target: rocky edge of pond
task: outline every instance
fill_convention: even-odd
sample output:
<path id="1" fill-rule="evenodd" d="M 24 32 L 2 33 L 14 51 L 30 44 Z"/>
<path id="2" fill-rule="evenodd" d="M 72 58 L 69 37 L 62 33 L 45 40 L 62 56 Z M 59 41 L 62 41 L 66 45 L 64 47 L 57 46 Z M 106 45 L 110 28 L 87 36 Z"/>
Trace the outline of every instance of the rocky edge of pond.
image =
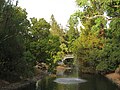
<path id="1" fill-rule="evenodd" d="M 34 77 L 30 79 L 31 78 L 24 80 L 23 80 L 19 82 L 14 83 L 10 83 L 6 81 L 2 80 L 0 80 L 0 90 L 20 90 L 18 89 L 22 90 L 23 87 L 23 89 L 26 88 L 28 86 L 33 86 L 34 85 L 35 86 L 37 81 L 40 80 L 47 75 L 45 72 L 44 74 L 35 76 Z"/>
<path id="2" fill-rule="evenodd" d="M 120 88 L 120 64 L 119 66 L 115 71 L 114 73 L 106 74 L 105 76 L 114 83 Z"/>
<path id="3" fill-rule="evenodd" d="M 109 73 L 111 74 L 107 74 L 106 77 L 114 83 L 120 88 L 120 75 L 115 73 Z"/>
<path id="4" fill-rule="evenodd" d="M 19 82 L 14 83 L 10 83 L 6 81 L 2 80 L 0 80 L 0 90 L 20 90 L 18 89 L 22 90 L 22 88 L 24 88 L 28 86 L 29 88 L 29 86 L 33 86 L 34 85 L 35 87 L 36 82 L 47 75 L 48 75 L 47 70 L 47 65 L 44 63 L 42 63 L 36 62 L 36 66 L 34 66 L 34 72 L 35 76 L 33 78 L 29 78 L 24 80 L 22 80 Z"/>

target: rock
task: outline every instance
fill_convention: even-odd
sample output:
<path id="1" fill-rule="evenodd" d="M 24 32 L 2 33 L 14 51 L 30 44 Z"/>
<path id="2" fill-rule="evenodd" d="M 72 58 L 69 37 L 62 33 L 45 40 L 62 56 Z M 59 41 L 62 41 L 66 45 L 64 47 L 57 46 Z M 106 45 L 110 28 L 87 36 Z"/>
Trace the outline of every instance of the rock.
<path id="1" fill-rule="evenodd" d="M 119 66 L 115 71 L 115 73 L 120 75 L 120 64 Z"/>
<path id="2" fill-rule="evenodd" d="M 40 66 L 36 65 L 34 68 L 35 73 L 34 71 L 35 75 L 37 75 L 41 74 L 42 71 Z"/>
<path id="3" fill-rule="evenodd" d="M 117 85 L 118 85 L 119 88 L 120 86 L 120 75 L 116 73 L 109 73 L 111 74 L 106 74 L 106 77 L 111 80 L 111 81 Z"/>
<path id="4" fill-rule="evenodd" d="M 5 86 L 11 84 L 9 82 L 4 80 L 0 80 L 0 87 Z"/>
<path id="5" fill-rule="evenodd" d="M 35 75 L 39 75 L 43 72 L 46 72 L 47 74 L 48 66 L 44 63 L 42 63 L 36 62 L 36 66 L 34 66 Z"/>
<path id="6" fill-rule="evenodd" d="M 66 69 L 64 68 L 66 67 L 61 66 L 57 66 L 56 69 L 56 75 L 61 76 L 63 75 Z"/>
<path id="7" fill-rule="evenodd" d="M 46 76 L 46 74 L 44 74 L 42 75 L 34 76 L 34 77 L 27 80 L 25 80 L 13 83 L 10 83 L 6 81 L 0 80 L 0 90 L 32 90 L 30 89 L 34 87 L 35 88 L 36 87 L 36 83 L 38 80 L 42 80 L 40 79 Z M 3 85 L 1 85 L 2 82 Z M 6 85 L 7 84 L 9 85 Z"/>

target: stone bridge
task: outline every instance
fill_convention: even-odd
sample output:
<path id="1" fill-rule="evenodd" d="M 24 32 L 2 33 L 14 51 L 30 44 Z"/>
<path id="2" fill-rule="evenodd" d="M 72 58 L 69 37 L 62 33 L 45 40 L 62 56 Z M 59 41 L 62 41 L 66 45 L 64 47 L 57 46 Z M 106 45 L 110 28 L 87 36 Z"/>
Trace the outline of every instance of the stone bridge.
<path id="1" fill-rule="evenodd" d="M 73 54 L 69 54 L 65 56 L 62 60 L 62 62 L 67 59 L 73 59 L 74 58 Z"/>
<path id="2" fill-rule="evenodd" d="M 57 63 L 60 65 L 64 65 L 65 63 L 63 62 L 71 62 L 71 59 L 73 62 L 74 58 L 73 60 L 74 57 L 73 54 L 69 54 L 65 55 L 63 59 L 59 62 Z"/>
<path id="3" fill-rule="evenodd" d="M 70 71 L 71 71 L 72 67 L 71 66 L 73 65 L 74 59 L 73 60 L 74 56 L 71 54 L 67 54 L 69 55 L 65 55 L 65 56 L 62 60 L 62 61 L 58 63 L 59 65 L 58 67 L 57 65 L 56 71 L 57 69 L 56 74 L 59 75 L 63 75 L 65 73 L 63 72 Z"/>

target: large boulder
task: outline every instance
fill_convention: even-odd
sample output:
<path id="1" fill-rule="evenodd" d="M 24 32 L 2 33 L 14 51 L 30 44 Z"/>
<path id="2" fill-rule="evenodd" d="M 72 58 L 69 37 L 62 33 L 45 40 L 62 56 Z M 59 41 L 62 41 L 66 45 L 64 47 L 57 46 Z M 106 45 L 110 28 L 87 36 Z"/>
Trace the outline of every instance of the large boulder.
<path id="1" fill-rule="evenodd" d="M 119 66 L 115 71 L 116 74 L 120 74 L 120 64 Z"/>
<path id="2" fill-rule="evenodd" d="M 61 76 L 63 75 L 66 69 L 64 66 L 57 66 L 56 69 L 56 75 Z"/>
<path id="3" fill-rule="evenodd" d="M 34 66 L 35 75 L 38 75 L 44 72 L 47 72 L 48 68 L 48 67 L 45 63 L 41 63 L 37 62 L 36 65 L 37 66 Z"/>

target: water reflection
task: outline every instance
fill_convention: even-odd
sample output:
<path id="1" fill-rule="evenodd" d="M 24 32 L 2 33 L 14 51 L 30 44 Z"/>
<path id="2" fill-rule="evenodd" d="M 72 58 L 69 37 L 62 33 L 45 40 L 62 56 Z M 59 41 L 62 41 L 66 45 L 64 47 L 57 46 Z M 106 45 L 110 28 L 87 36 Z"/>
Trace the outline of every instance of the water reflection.
<path id="1" fill-rule="evenodd" d="M 75 84 L 62 84 L 54 82 L 54 81 L 56 78 L 47 77 L 43 79 L 43 80 L 38 83 L 38 85 L 37 90 L 119 90 L 117 86 L 109 81 L 109 80 L 102 76 L 98 75 L 90 75 L 84 74 L 80 76 L 82 78 L 88 81 L 84 83 L 81 83 L 77 84 L 79 83 Z"/>

